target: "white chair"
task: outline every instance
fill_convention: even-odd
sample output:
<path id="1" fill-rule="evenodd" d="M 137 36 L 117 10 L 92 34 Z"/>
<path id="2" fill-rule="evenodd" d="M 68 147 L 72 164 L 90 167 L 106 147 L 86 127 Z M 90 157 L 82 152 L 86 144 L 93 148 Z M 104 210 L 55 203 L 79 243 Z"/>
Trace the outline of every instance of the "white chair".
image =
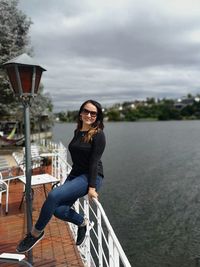
<path id="1" fill-rule="evenodd" d="M 31 161 L 32 169 L 39 168 L 43 165 L 43 158 L 40 156 L 39 149 L 38 145 L 34 144 L 32 144 L 31 147 Z M 24 172 L 25 172 L 25 147 L 24 147 L 22 152 L 13 152 L 12 155 L 16 162 L 19 168 Z"/>
<path id="2" fill-rule="evenodd" d="M 24 166 L 24 154 L 21 152 L 13 152 L 12 155 L 16 162 L 18 167 L 24 171 L 25 167 Z"/>
<path id="3" fill-rule="evenodd" d="M 10 168 L 9 164 L 7 160 L 4 156 L 0 156 L 0 172 L 6 170 Z"/>
<path id="4" fill-rule="evenodd" d="M 9 190 L 9 186 L 4 180 L 3 182 L 3 177 L 0 171 L 0 206 L 2 203 L 2 193 L 6 193 L 6 214 L 8 214 L 8 204 Z"/>

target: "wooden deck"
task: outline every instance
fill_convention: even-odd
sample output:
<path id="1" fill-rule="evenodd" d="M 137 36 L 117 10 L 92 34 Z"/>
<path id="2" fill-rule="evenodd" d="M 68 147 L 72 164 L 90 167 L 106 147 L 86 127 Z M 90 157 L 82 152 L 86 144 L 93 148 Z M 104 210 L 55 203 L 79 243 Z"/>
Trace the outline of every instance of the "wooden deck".
<path id="1" fill-rule="evenodd" d="M 33 249 L 33 266 L 40 267 L 52 267 L 56 266 L 61 267 L 63 266 L 68 267 L 84 267 L 67 224 L 53 217 L 45 229 L 45 236 Z M 19 240 L 23 238 L 26 233 L 26 216 L 25 209 L 26 207 L 25 202 L 22 206 L 21 210 L 19 210 L 19 205 L 22 197 L 23 189 L 23 185 L 20 181 L 14 180 L 10 183 L 9 200 L 9 208 L 8 215 L 5 215 L 5 194 L 3 194 L 2 203 L 2 207 L 0 207 L 0 254 L 4 252 L 11 253 L 15 253 L 16 246 Z M 40 209 L 45 198 L 43 187 L 34 189 L 33 212 L 33 223 L 37 219 Z M 0 266 L 4 267 L 19 266 L 7 263 L 0 263 Z"/>

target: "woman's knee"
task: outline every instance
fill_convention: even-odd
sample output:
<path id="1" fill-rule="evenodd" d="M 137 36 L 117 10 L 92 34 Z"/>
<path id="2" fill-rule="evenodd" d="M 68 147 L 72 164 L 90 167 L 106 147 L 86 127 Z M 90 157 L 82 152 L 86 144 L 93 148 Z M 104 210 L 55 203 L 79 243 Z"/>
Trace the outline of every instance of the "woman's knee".
<path id="1" fill-rule="evenodd" d="M 59 210 L 57 209 L 59 208 L 57 208 L 54 213 L 54 216 L 59 219 L 61 219 L 61 214 Z"/>
<path id="2" fill-rule="evenodd" d="M 63 220 L 67 220 L 70 208 L 67 206 L 61 206 L 59 207 L 58 207 L 55 209 L 54 216 L 59 219 Z"/>
<path id="3" fill-rule="evenodd" d="M 47 197 L 46 201 L 53 203 L 55 203 L 57 199 L 57 194 L 55 194 L 54 190 L 53 190 L 49 192 Z"/>

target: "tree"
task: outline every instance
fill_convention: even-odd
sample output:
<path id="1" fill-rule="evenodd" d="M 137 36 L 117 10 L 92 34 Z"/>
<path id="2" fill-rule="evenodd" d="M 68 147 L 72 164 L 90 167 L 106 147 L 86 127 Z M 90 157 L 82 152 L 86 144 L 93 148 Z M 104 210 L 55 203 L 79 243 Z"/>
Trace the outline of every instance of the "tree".
<path id="1" fill-rule="evenodd" d="M 31 23 L 30 19 L 27 19 L 26 15 L 21 12 L 18 8 L 17 10 L 18 0 L 0 0 L 0 65 L 1 65 L 10 59 L 15 57 L 25 52 L 29 52 L 32 50 L 28 49 L 29 40 L 28 33 Z M 4 70 L 0 68 L 0 92 L 1 96 L 0 101 L 0 115 L 9 115 L 11 110 L 14 111 L 18 108 L 19 104 L 15 99 L 11 90 L 10 89 L 6 74 Z"/>
<path id="2" fill-rule="evenodd" d="M 120 121 L 121 119 L 119 110 L 116 110 L 115 109 L 108 111 L 108 115 L 107 113 L 109 120 L 110 121 Z"/>
<path id="3" fill-rule="evenodd" d="M 147 97 L 146 102 L 149 104 L 155 104 L 156 102 L 155 98 L 151 97 L 152 98 Z"/>
<path id="4" fill-rule="evenodd" d="M 0 65 L 13 58 L 18 56 L 23 53 L 32 54 L 33 50 L 30 45 L 29 30 L 30 26 L 32 23 L 30 19 L 21 11 L 18 8 L 19 0 L 0 0 Z M 8 79 L 5 72 L 1 67 L 0 72 L 0 117 L 14 117 L 21 112 L 21 104 L 16 99 L 13 94 L 12 90 L 10 89 Z M 40 86 L 39 93 L 32 105 L 32 114 L 31 114 L 33 118 L 41 116 L 43 112 L 49 113 L 48 117 L 52 122 L 52 114 L 53 106 L 50 97 L 42 94 L 43 86 Z"/>

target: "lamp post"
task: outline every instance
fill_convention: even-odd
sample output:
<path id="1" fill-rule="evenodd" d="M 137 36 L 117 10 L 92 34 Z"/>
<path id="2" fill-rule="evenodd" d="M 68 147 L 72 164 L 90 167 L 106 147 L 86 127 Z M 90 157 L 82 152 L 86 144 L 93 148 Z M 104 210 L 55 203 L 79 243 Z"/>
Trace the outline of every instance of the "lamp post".
<path id="1" fill-rule="evenodd" d="M 45 69 L 35 63 L 31 57 L 30 58 L 27 54 L 23 54 L 11 60 L 3 64 L 3 65 L 6 70 L 10 83 L 10 85 L 16 97 L 20 100 L 22 104 L 24 109 L 25 141 L 25 166 L 26 184 L 25 188 L 26 204 L 27 228 L 28 233 L 32 230 L 32 205 L 31 182 L 32 171 L 31 164 L 31 156 L 30 133 L 30 106 L 33 99 L 37 94 L 39 86 L 42 73 Z M 32 257 L 32 251 L 28 251 L 28 260 L 31 264 L 33 260 Z"/>

